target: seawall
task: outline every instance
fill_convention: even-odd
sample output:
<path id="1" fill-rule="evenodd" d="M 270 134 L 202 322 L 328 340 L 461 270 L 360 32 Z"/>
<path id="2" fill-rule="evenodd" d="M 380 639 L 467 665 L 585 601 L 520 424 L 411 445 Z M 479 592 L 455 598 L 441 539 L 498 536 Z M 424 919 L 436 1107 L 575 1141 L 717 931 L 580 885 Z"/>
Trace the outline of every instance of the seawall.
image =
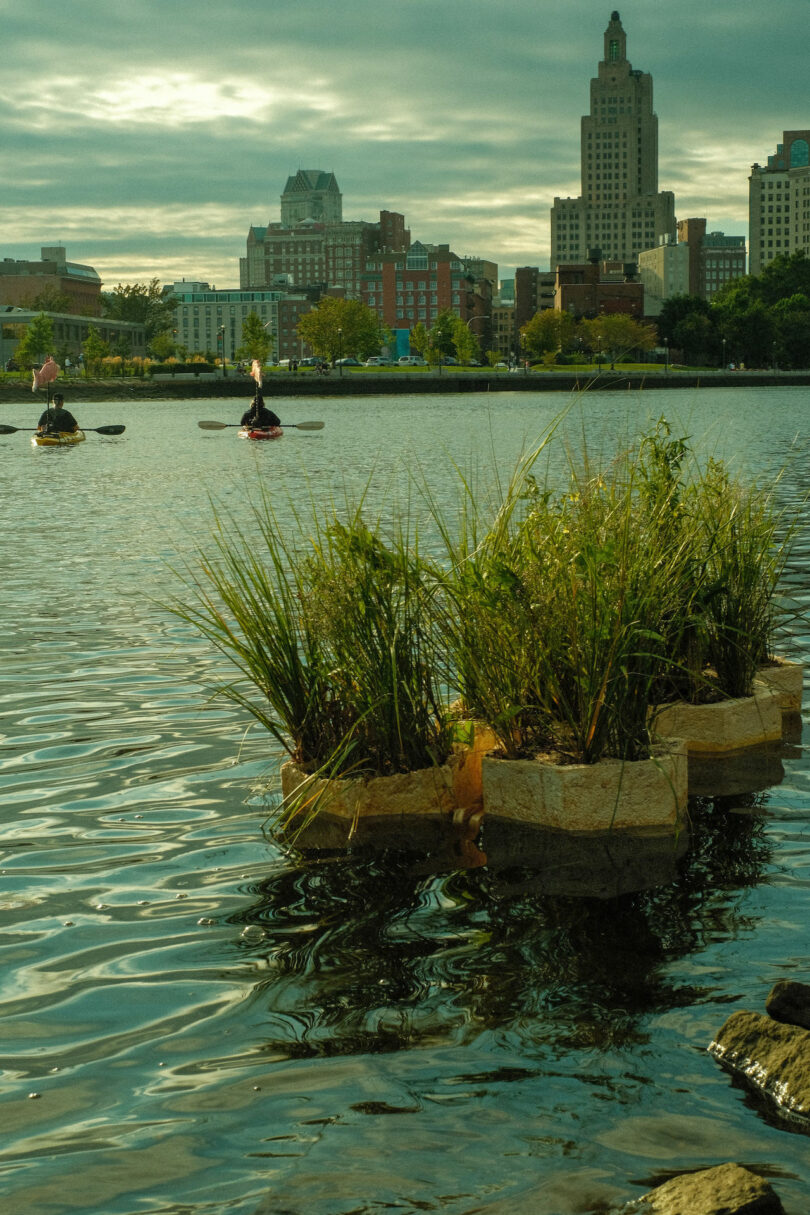
<path id="1" fill-rule="evenodd" d="M 512 374 L 504 371 L 447 369 L 440 374 L 435 372 L 332 372 L 326 377 L 306 370 L 295 374 L 272 372 L 265 377 L 264 392 L 265 397 L 452 394 L 457 393 L 524 392 L 635 391 L 654 389 L 672 389 L 810 386 L 810 371 L 714 372 L 624 372 L 619 370 L 596 373 L 534 372 Z M 124 400 L 233 398 L 250 399 L 256 387 L 248 375 L 220 375 L 202 374 L 149 379 L 92 379 L 60 377 L 55 388 L 64 394 L 66 406 L 86 400 Z M 0 403 L 30 403 L 33 411 L 44 403 L 45 393 L 31 393 L 30 381 L 0 381 Z"/>

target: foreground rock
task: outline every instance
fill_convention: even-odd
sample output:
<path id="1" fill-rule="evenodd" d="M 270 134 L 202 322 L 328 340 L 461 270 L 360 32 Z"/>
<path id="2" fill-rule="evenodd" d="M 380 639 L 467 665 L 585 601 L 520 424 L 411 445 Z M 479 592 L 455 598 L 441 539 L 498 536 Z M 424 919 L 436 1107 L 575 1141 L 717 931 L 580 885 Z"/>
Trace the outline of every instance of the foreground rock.
<path id="1" fill-rule="evenodd" d="M 712 1168 L 676 1177 L 623 1208 L 622 1215 L 784 1215 L 784 1209 L 779 1198 L 768 1183 L 747 1169 L 732 1163 L 728 1163 Z"/>
<path id="2" fill-rule="evenodd" d="M 748 1011 L 737 1011 L 729 1017 L 708 1049 L 715 1058 L 750 1087 L 770 1100 L 781 1114 L 799 1123 L 803 1129 L 810 1130 L 810 1031 L 798 1026 L 777 1021 L 770 1017 Z"/>

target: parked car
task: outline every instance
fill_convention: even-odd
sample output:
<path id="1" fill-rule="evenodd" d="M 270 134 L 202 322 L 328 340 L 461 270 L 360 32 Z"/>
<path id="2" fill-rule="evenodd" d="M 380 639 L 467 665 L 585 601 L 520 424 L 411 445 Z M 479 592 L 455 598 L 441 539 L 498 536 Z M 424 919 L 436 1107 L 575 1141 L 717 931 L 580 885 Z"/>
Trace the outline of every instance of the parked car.
<path id="1" fill-rule="evenodd" d="M 382 356 L 373 356 L 367 359 L 364 365 L 368 367 L 383 366 L 391 366 L 391 360 Z"/>
<path id="2" fill-rule="evenodd" d="M 506 362 L 500 361 L 493 365 L 497 369 L 505 369 L 509 366 Z"/>
<path id="3" fill-rule="evenodd" d="M 348 357 L 336 360 L 336 366 L 361 366 L 360 361 L 353 357 Z"/>
<path id="4" fill-rule="evenodd" d="M 403 355 L 398 360 L 398 365 L 403 366 L 426 366 L 426 361 L 421 356 L 415 355 Z"/>

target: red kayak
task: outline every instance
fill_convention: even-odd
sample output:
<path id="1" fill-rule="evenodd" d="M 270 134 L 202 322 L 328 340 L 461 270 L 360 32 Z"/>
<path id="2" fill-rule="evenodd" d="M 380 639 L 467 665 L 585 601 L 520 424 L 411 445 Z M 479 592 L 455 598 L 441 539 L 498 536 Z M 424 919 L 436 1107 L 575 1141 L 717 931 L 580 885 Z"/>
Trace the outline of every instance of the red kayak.
<path id="1" fill-rule="evenodd" d="M 254 440 L 266 440 L 277 439 L 283 437 L 283 428 L 274 426 L 259 428 L 246 426 L 239 429 L 238 433 L 239 437 Z"/>

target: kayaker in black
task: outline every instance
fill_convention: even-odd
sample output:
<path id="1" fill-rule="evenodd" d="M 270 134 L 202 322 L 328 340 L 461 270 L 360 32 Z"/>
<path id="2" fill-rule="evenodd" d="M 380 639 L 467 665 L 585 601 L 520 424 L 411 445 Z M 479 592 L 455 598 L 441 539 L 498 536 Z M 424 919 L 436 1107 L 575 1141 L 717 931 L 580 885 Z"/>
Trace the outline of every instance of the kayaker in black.
<path id="1" fill-rule="evenodd" d="M 70 411 L 64 408 L 64 397 L 60 394 L 55 394 L 51 406 L 43 412 L 39 419 L 37 427 L 39 433 L 76 432 L 79 428 L 78 423 Z"/>
<path id="2" fill-rule="evenodd" d="M 280 427 L 280 419 L 274 412 L 266 406 L 262 394 L 257 392 L 248 411 L 243 414 L 240 425 L 256 428 Z"/>

